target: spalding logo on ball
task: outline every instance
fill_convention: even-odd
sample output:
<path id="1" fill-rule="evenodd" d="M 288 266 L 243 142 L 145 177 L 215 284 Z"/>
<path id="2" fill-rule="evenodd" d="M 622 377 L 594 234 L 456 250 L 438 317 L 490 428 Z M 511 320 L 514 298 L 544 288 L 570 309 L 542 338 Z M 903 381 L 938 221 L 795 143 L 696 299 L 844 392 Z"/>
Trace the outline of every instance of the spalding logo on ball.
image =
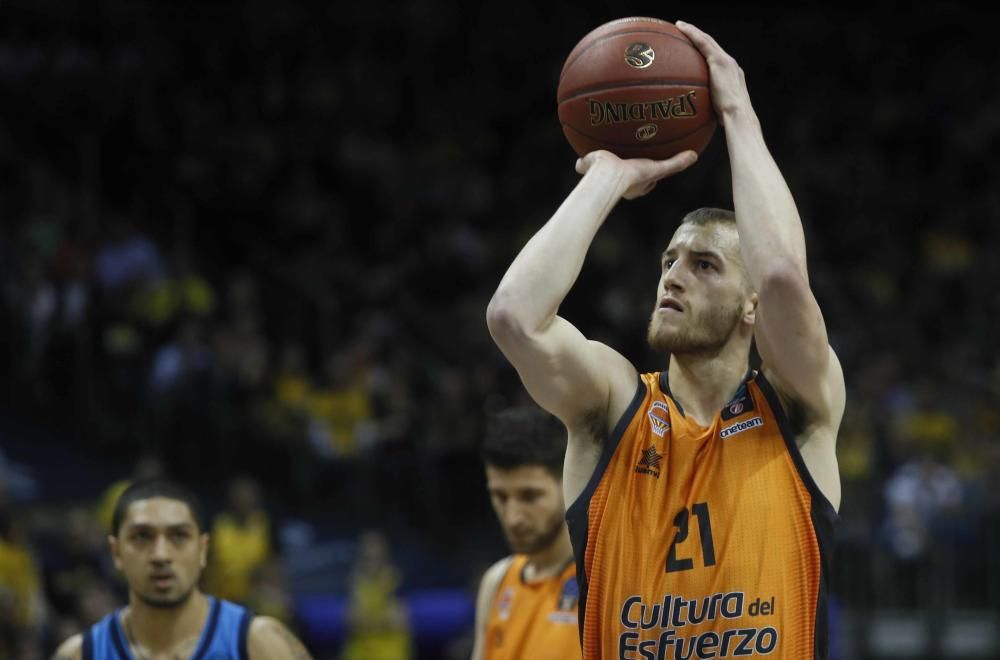
<path id="1" fill-rule="evenodd" d="M 605 149 L 623 158 L 642 158 L 665 159 L 689 149 L 700 153 L 709 142 L 717 126 L 717 121 L 711 102 L 707 63 L 695 46 L 671 23 L 656 18 L 630 17 L 606 23 L 587 34 L 571 51 L 563 67 L 557 91 L 558 114 L 565 136 L 575 151 L 581 156 L 598 149 Z"/>

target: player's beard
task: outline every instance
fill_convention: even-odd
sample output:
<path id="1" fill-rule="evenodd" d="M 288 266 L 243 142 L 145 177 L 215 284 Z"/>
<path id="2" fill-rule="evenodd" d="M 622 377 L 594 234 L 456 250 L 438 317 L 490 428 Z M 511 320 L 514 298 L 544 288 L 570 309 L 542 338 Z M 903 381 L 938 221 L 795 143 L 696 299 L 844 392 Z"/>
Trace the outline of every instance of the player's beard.
<path id="1" fill-rule="evenodd" d="M 560 509 L 550 517 L 539 532 L 528 539 L 523 540 L 512 538 L 508 533 L 508 541 L 513 552 L 520 554 L 534 554 L 543 551 L 553 544 L 559 536 L 565 523 L 565 513 Z"/>
<path id="2" fill-rule="evenodd" d="M 195 587 L 193 585 L 184 592 L 175 596 L 150 596 L 136 591 L 135 594 L 145 604 L 152 608 L 161 609 L 171 609 L 180 607 L 186 603 L 194 593 Z"/>
<path id="3" fill-rule="evenodd" d="M 654 310 L 649 323 L 647 337 L 648 344 L 653 350 L 674 355 L 710 353 L 716 352 L 726 344 L 740 322 L 743 314 L 741 300 L 728 305 L 721 303 L 712 305 L 705 312 L 696 314 L 690 310 L 683 312 L 683 324 L 677 329 L 666 328 L 658 316 L 660 312 L 658 305 Z"/>

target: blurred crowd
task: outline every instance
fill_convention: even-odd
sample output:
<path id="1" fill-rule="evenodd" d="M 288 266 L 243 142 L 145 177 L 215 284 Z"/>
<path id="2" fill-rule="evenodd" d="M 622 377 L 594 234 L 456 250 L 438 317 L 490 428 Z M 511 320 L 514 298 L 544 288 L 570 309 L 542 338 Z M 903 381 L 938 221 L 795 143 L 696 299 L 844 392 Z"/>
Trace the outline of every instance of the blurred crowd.
<path id="1" fill-rule="evenodd" d="M 7 3 L 0 39 L 0 373 L 4 393 L 0 416 L 45 430 L 82 455 L 108 456 L 125 466 L 152 455 L 161 469 L 221 498 L 231 475 L 254 475 L 234 482 L 214 530 L 220 563 L 206 578 L 215 592 L 293 617 L 271 520 L 255 515 L 262 488 L 273 507 L 298 516 L 325 516 L 351 535 L 373 524 L 418 530 L 470 579 L 478 569 L 452 531 L 490 528 L 475 446 L 485 413 L 526 399 L 519 381 L 488 338 L 483 317 L 487 301 L 510 259 L 574 184 L 573 158 L 555 119 L 554 91 L 562 58 L 589 29 L 616 16 L 613 9 L 587 14 L 562 1 L 512 12 L 495 3 L 476 9 L 411 0 L 391 14 L 370 3 L 307 6 L 273 2 L 168 4 L 146 1 L 63 8 L 57 3 Z M 850 399 L 838 446 L 844 494 L 833 592 L 847 606 L 1000 608 L 1000 491 L 992 487 L 1000 475 L 1000 233 L 1000 88 L 990 84 L 999 59 L 962 10 L 941 2 L 892 25 L 874 15 L 691 15 L 742 62 L 772 151 L 796 196 L 808 237 L 811 279 L 846 375 Z M 27 657 L 103 614 L 122 596 L 105 554 L 99 513 L 48 498 L 46 484 L 21 488 L 14 468 L 0 471 L 0 657 Z M 732 205 L 721 130 L 695 168 L 643 199 L 620 207 L 596 240 L 583 273 L 561 312 L 591 337 L 608 342 L 646 370 L 662 366 L 643 344 L 660 251 L 678 217 L 694 207 Z M 399 627 L 406 616 L 386 604 L 385 625 Z M 379 574 L 383 584 L 406 585 L 406 576 Z M 99 493 L 80 491 L 79 502 L 97 502 Z"/>

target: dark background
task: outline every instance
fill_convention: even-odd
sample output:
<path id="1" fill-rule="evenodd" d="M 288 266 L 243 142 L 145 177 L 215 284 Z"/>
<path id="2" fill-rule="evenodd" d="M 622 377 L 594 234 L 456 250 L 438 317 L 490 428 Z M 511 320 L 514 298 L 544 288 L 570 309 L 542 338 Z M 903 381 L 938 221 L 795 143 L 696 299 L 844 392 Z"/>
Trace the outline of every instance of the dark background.
<path id="1" fill-rule="evenodd" d="M 44 581 L 67 511 L 94 501 L 141 456 L 152 453 L 220 510 L 229 478 L 247 473 L 262 485 L 302 635 L 319 656 L 335 657 L 343 632 L 340 611 L 358 533 L 376 527 L 388 536 L 423 657 L 462 656 L 461 634 L 471 623 L 470 590 L 487 564 L 507 552 L 485 495 L 476 446 L 487 413 L 526 399 L 519 382 L 485 331 L 485 305 L 511 258 L 575 185 L 574 159 L 556 120 L 555 91 L 563 59 L 586 31 L 625 14 L 689 20 L 713 35 L 743 66 L 766 139 L 795 196 L 807 232 L 811 280 L 847 378 L 849 401 L 839 444 L 844 493 L 835 576 L 834 650 L 838 657 L 961 657 L 1000 652 L 1000 550 L 996 480 L 1000 473 L 999 252 L 1000 57 L 989 17 L 952 3 L 784 8 L 766 4 L 720 3 L 693 8 L 603 2 L 584 10 L 570 2 L 470 5 L 431 2 L 323 3 L 0 2 L 0 284 L 2 288 L 0 436 L 6 506 Z M 649 371 L 664 365 L 643 343 L 661 251 L 681 215 L 698 206 L 732 206 L 724 136 L 719 130 L 696 166 L 639 200 L 620 204 L 597 239 L 561 314 Z M 45 648 L 88 615 L 49 604 L 49 615 L 33 621 L 22 648 Z M 972 624 L 986 651 L 957 651 L 952 622 Z M 428 594 L 441 594 L 450 614 L 422 616 L 412 605 Z M 920 649 L 907 656 L 905 638 L 897 621 L 916 621 Z"/>

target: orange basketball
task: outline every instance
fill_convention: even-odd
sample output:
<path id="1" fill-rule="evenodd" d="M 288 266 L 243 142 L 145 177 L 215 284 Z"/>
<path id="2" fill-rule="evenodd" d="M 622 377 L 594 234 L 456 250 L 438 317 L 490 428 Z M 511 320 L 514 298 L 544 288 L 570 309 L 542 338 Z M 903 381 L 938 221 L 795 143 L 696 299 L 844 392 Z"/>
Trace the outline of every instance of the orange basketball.
<path id="1" fill-rule="evenodd" d="M 653 18 L 629 17 L 609 22 L 588 33 L 571 51 L 563 67 L 557 91 L 558 115 L 569 144 L 581 156 L 598 149 L 605 149 L 623 158 L 665 159 L 685 150 L 703 151 L 718 125 L 711 101 L 707 61 L 687 37 L 670 22 Z"/>

